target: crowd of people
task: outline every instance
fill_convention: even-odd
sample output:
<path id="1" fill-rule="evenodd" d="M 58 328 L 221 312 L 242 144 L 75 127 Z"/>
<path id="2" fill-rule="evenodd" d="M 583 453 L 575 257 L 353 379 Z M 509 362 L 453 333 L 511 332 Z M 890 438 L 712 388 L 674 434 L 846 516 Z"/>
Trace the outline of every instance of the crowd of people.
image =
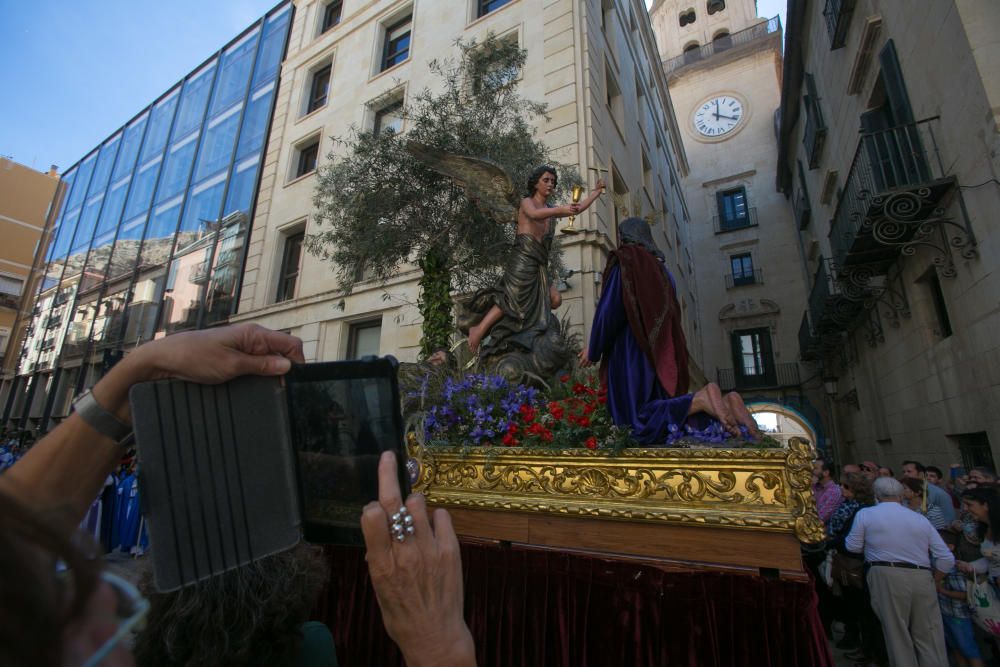
<path id="1" fill-rule="evenodd" d="M 844 464 L 838 473 L 830 462 L 819 458 L 813 465 L 813 488 L 818 513 L 826 528 L 826 541 L 805 553 L 805 561 L 814 576 L 822 619 L 829 637 L 834 623 L 842 624 L 843 636 L 835 644 L 859 665 L 928 666 L 951 664 L 974 667 L 983 666 L 986 653 L 1000 654 L 990 619 L 1000 617 L 997 589 L 1000 572 L 1000 534 L 994 537 L 994 526 L 1000 531 L 1000 488 L 996 472 L 983 466 L 966 471 L 959 463 L 951 465 L 947 477 L 939 467 L 904 460 L 898 479 L 891 468 L 870 461 Z"/>

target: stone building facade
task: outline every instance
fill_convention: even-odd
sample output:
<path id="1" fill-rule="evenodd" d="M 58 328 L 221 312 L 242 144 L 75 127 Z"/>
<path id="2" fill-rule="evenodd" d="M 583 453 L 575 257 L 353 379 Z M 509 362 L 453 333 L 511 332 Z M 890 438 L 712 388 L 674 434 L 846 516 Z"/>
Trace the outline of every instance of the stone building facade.
<path id="1" fill-rule="evenodd" d="M 362 281 L 349 295 L 339 291 L 332 266 L 302 249 L 302 238 L 315 231 L 312 200 L 317 180 L 314 170 L 335 158 L 339 149 L 330 138 L 347 134 L 351 127 L 408 129 L 392 111 L 418 91 L 436 85 L 428 61 L 457 56 L 456 39 L 481 41 L 490 31 L 503 39 L 514 39 L 528 52 L 519 83 L 522 97 L 548 104 L 548 119 L 539 118 L 534 128 L 559 162 L 572 165 L 593 185 L 599 168 L 609 169 L 608 194 L 574 222 L 581 234 L 561 236 L 567 268 L 573 272 L 563 285 L 563 303 L 557 315 L 567 317 L 577 331 L 586 336 L 594 313 L 605 255 L 616 244 L 616 222 L 628 212 L 650 217 L 656 239 L 666 253 L 676 277 L 691 340 L 697 340 L 687 212 L 680 183 L 687 166 L 645 7 L 640 0 L 494 0 L 382 0 L 377 2 L 298 0 L 264 167 L 236 321 L 251 320 L 301 336 L 308 360 L 337 360 L 367 354 L 392 354 L 405 361 L 415 360 L 422 331 L 417 307 L 417 270 L 404 268 L 385 285 Z"/>
<path id="2" fill-rule="evenodd" d="M 34 263 L 38 249 L 44 249 L 51 218 L 58 210 L 59 198 L 62 193 L 59 176 L 54 166 L 48 173 L 42 173 L 0 156 L 0 239 L 4 240 L 0 248 L 0 366 L 5 374 L 11 374 L 20 349 L 19 344 L 26 327 L 38 274 Z"/>
<path id="3" fill-rule="evenodd" d="M 781 100 L 782 34 L 779 18 L 757 18 L 755 3 L 750 0 L 709 1 L 692 4 L 687 0 L 657 0 L 649 10 L 690 168 L 682 183 L 692 219 L 690 229 L 706 375 L 723 389 L 739 391 L 748 402 L 773 404 L 798 413 L 824 447 L 830 434 L 825 430 L 824 400 L 817 378 L 810 378 L 798 358 L 798 330 L 807 295 L 799 254 L 797 235 L 791 202 L 775 188 L 774 175 L 778 160 L 775 115 Z"/>
<path id="4" fill-rule="evenodd" d="M 809 302 L 802 316 L 799 337 L 801 358 L 824 377 L 833 399 L 841 460 L 872 459 L 894 467 L 908 457 L 943 467 L 952 462 L 993 465 L 1000 442 L 1000 310 L 1000 277 L 995 270 L 1000 239 L 1000 134 L 1000 82 L 996 75 L 1000 62 L 1000 4 L 978 0 L 943 0 L 919 5 L 901 0 L 804 0 L 789 4 L 780 117 L 777 185 L 793 201 L 802 252 L 796 259 L 809 279 Z"/>

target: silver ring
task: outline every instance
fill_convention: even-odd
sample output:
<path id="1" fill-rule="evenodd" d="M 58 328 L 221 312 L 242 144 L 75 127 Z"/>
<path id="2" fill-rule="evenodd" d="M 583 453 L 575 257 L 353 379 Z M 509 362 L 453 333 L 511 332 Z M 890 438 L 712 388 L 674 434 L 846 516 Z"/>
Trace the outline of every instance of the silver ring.
<path id="1" fill-rule="evenodd" d="M 407 537 L 413 535 L 415 531 L 413 518 L 405 506 L 401 506 L 399 510 L 390 517 L 391 524 L 390 525 L 391 534 L 396 541 L 401 543 L 405 541 Z"/>

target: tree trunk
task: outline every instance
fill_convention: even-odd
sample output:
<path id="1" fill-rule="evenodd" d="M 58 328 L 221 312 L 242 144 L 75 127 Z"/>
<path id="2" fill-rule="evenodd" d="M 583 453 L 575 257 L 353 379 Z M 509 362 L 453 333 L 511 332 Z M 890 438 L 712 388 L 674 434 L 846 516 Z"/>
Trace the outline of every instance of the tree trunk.
<path id="1" fill-rule="evenodd" d="M 432 248 L 419 263 L 423 273 L 419 285 L 420 290 L 418 305 L 423 321 L 420 355 L 423 359 L 439 349 L 449 350 L 453 327 L 452 316 L 452 300 L 450 292 L 450 274 L 445 252 Z"/>

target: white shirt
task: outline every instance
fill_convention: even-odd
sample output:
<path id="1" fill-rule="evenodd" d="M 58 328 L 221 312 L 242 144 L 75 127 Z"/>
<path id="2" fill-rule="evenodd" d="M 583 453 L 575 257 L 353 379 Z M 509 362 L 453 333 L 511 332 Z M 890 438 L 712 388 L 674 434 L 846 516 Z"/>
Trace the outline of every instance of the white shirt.
<path id="1" fill-rule="evenodd" d="M 931 567 L 931 555 L 934 559 L 934 567 L 943 572 L 950 573 L 954 566 L 955 559 L 937 532 L 926 517 L 903 506 L 897 502 L 881 502 L 875 506 L 862 509 L 856 514 L 852 529 L 844 542 L 848 550 L 857 553 L 863 552 L 866 561 L 904 562 L 925 567 Z"/>

